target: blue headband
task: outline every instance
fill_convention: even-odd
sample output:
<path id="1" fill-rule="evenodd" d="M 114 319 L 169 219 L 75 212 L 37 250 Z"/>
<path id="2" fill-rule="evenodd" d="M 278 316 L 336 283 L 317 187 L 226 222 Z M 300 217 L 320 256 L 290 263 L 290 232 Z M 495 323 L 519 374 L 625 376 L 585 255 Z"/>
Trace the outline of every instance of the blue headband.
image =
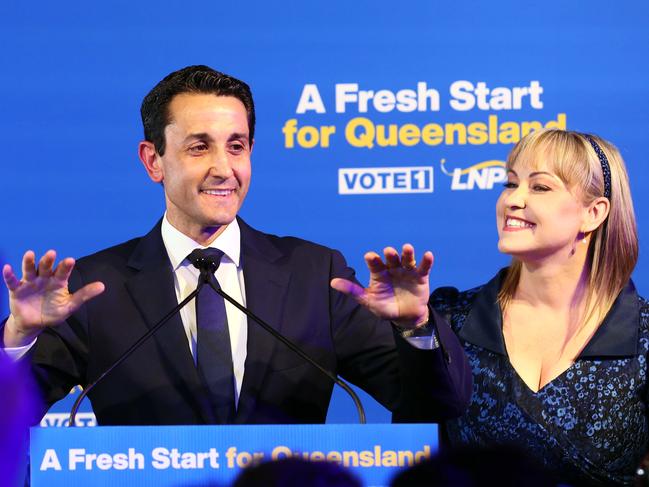
<path id="1" fill-rule="evenodd" d="M 591 136 L 587 134 L 582 134 L 589 142 L 598 156 L 601 166 L 603 175 L 604 183 L 604 197 L 610 200 L 611 196 L 611 175 L 610 166 L 605 154 L 597 143 Z"/>

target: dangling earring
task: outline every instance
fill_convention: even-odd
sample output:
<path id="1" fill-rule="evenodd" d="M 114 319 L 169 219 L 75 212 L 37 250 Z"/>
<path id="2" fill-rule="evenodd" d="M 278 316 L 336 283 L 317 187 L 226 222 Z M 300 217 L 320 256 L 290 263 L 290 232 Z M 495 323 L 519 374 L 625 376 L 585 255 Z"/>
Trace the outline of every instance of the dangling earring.
<path id="1" fill-rule="evenodd" d="M 582 244 L 586 244 L 588 243 L 587 239 L 586 234 L 585 232 L 579 232 L 575 243 L 572 248 L 570 254 L 571 256 L 575 254 L 577 249 L 576 248 L 577 242 L 581 240 Z"/>

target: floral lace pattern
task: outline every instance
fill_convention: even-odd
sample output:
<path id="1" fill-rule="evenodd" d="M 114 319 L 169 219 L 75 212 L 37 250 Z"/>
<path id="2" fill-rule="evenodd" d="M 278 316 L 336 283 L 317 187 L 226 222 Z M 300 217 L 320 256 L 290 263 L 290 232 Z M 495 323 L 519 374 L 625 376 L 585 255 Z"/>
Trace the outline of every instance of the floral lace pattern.
<path id="1" fill-rule="evenodd" d="M 621 293 L 614 306 L 625 310 L 619 326 L 625 326 L 637 336 L 637 353 L 625 356 L 579 357 L 573 365 L 537 392 L 532 391 L 513 369 L 504 350 L 494 351 L 462 339 L 462 330 L 478 296 L 488 294 L 494 303 L 499 288 L 498 277 L 483 287 L 460 293 L 443 288 L 431 296 L 431 305 L 448 320 L 454 331 L 460 335 L 473 373 L 473 395 L 468 411 L 460 418 L 447 422 L 445 426 L 451 443 L 476 445 L 513 444 L 523 449 L 556 474 L 564 482 L 595 485 L 631 485 L 636 467 L 649 446 L 649 430 L 647 418 L 647 354 L 649 350 L 649 304 L 633 291 Z M 478 320 L 481 327 L 490 327 L 502 336 L 501 325 L 503 319 L 499 316 L 471 315 L 471 319 Z M 619 310 L 615 317 L 619 323 Z"/>

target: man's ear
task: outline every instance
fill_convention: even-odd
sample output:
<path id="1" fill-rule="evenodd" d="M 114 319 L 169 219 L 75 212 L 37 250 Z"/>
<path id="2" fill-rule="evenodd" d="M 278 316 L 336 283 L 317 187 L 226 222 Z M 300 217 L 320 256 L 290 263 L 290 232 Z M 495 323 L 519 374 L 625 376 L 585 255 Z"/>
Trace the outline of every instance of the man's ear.
<path id="1" fill-rule="evenodd" d="M 163 182 L 164 178 L 164 173 L 159 161 L 159 157 L 152 142 L 146 141 L 141 141 L 138 146 L 138 155 L 146 170 L 151 180 L 157 183 Z"/>
<path id="2" fill-rule="evenodd" d="M 589 233 L 601 226 L 608 216 L 610 208 L 610 203 L 608 199 L 604 197 L 599 197 L 590 204 L 586 210 L 586 218 L 581 230 L 585 233 Z"/>

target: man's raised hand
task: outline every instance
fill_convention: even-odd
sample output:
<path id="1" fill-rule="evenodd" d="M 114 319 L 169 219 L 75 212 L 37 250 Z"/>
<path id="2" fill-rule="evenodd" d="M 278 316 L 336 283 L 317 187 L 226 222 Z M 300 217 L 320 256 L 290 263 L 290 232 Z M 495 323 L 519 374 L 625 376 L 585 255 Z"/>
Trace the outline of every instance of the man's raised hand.
<path id="1" fill-rule="evenodd" d="M 37 267 L 34 251 L 26 251 L 22 263 L 22 279 L 18 279 L 9 264 L 5 265 L 2 270 L 4 281 L 9 291 L 9 304 L 11 314 L 5 326 L 4 335 L 4 347 L 14 347 L 27 345 L 46 328 L 61 323 L 77 310 L 81 305 L 104 291 L 104 285 L 100 282 L 90 283 L 72 294 L 68 290 L 68 281 L 75 263 L 73 258 L 65 258 L 55 267 L 56 252 L 50 249 L 41 257 Z"/>
<path id="2" fill-rule="evenodd" d="M 366 289 L 353 282 L 345 279 L 336 278 L 331 281 L 331 286 L 338 291 L 348 294 L 355 298 L 357 302 L 382 318 L 391 320 L 404 328 L 413 328 L 425 324 L 428 320 L 429 274 L 433 264 L 433 254 L 429 251 L 424 254 L 421 261 L 417 267 L 413 245 L 403 244 L 401 256 L 393 247 L 384 248 L 385 262 L 376 252 L 368 252 L 364 257 L 370 272 L 370 282 Z"/>

